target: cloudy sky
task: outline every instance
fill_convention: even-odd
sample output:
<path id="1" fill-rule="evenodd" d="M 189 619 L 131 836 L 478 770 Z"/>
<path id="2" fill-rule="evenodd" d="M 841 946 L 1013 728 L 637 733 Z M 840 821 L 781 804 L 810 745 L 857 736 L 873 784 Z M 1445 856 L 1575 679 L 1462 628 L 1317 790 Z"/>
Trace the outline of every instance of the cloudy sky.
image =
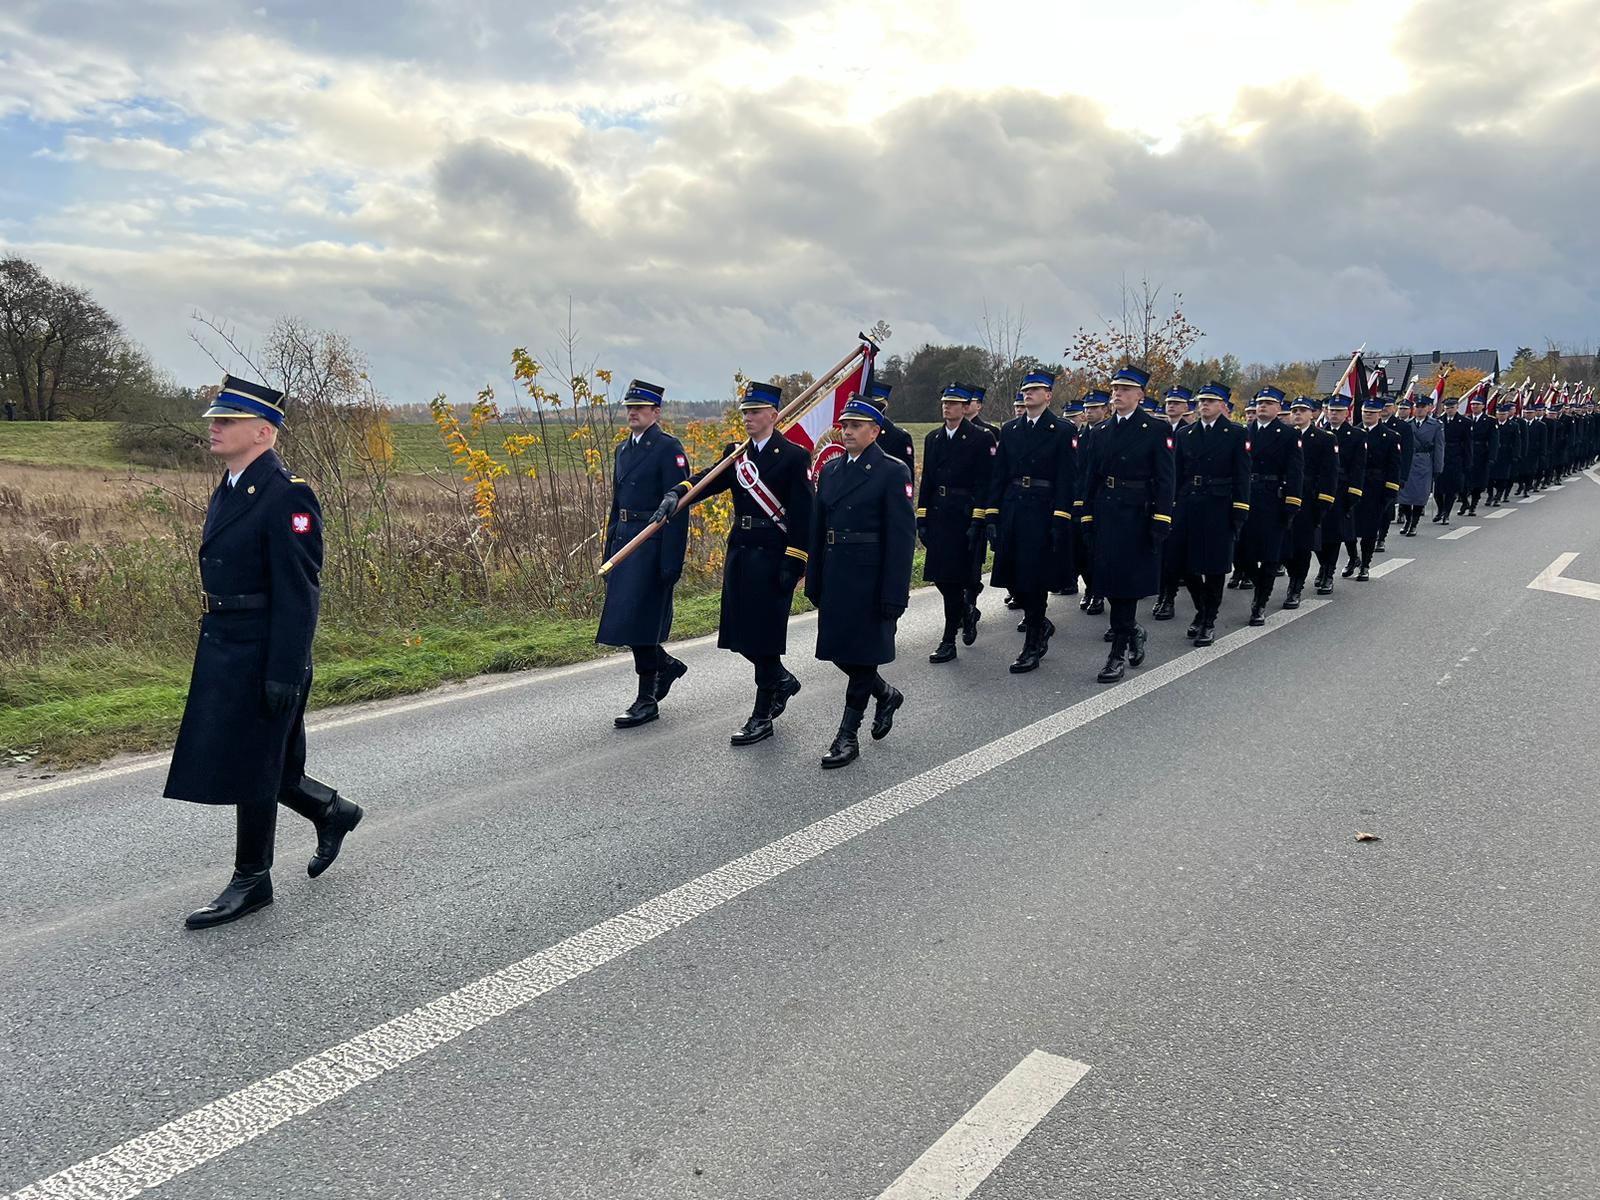
<path id="1" fill-rule="evenodd" d="M 185 340 L 195 308 L 231 318 L 247 336 L 287 312 L 345 331 L 372 356 L 375 381 L 396 402 L 504 382 L 511 347 L 553 347 L 571 297 L 587 350 L 620 375 L 653 378 L 684 398 L 720 397 L 735 366 L 754 374 L 824 367 L 880 316 L 895 329 L 889 350 L 975 337 L 982 305 L 1027 307 L 1034 353 L 1057 356 L 1075 328 L 1115 305 L 1120 277 L 1146 275 L 1184 293 L 1207 352 L 1265 361 L 1334 355 L 1364 340 L 1383 348 L 1454 349 L 1600 340 L 1600 26 L 1592 0 L 1040 0 L 635 0 L 558 4 L 543 0 L 291 0 L 257 5 L 226 0 L 9 0 L 0 11 L 0 244 L 92 288 L 184 383 L 208 382 L 215 370 Z"/>

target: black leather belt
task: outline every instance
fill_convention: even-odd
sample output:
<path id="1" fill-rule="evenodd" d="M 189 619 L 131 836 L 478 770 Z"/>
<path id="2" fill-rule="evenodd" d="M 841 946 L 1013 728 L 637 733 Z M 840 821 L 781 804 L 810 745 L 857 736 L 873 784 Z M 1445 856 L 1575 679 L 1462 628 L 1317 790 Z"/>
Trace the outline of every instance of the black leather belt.
<path id="1" fill-rule="evenodd" d="M 268 605 L 269 595 L 263 593 L 227 596 L 217 595 L 201 591 L 201 610 L 204 614 L 265 609 Z"/>
<path id="2" fill-rule="evenodd" d="M 876 543 L 880 540 L 878 532 L 856 531 L 840 531 L 829 529 L 826 535 L 827 544 L 867 544 Z"/>
<path id="3" fill-rule="evenodd" d="M 773 520 L 761 517 L 741 516 L 734 521 L 734 528 L 745 530 L 777 528 L 776 524 Z"/>
<path id="4" fill-rule="evenodd" d="M 1252 473 L 1251 477 L 1252 482 L 1259 481 L 1269 483 L 1279 483 L 1283 481 L 1283 477 L 1279 475 L 1262 474 Z"/>
<path id="5" fill-rule="evenodd" d="M 939 485 L 936 489 L 936 494 L 941 497 L 950 496 L 969 496 L 973 494 L 973 489 L 960 487 L 948 487 L 944 485 Z"/>
<path id="6" fill-rule="evenodd" d="M 1119 479 L 1114 476 L 1108 476 L 1103 479 L 1106 490 L 1124 491 L 1140 491 L 1149 492 L 1151 484 L 1149 480 L 1129 480 Z"/>
<path id="7" fill-rule="evenodd" d="M 1027 489 L 1053 489 L 1054 484 L 1053 480 L 1036 478 L 1029 476 L 1025 476 L 1012 479 L 1012 485 Z"/>
<path id="8" fill-rule="evenodd" d="M 647 513 L 636 510 L 628 510 L 618 509 L 618 523 L 635 522 L 649 522 L 655 513 Z"/>

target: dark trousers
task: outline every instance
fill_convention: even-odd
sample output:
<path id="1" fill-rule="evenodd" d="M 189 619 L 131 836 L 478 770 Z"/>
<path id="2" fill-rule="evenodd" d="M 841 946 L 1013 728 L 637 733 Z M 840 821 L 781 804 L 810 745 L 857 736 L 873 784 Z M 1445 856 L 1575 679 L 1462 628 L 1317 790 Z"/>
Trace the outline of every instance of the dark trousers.
<path id="1" fill-rule="evenodd" d="M 1359 541 L 1351 540 L 1346 542 L 1345 547 L 1349 561 L 1354 562 L 1358 565 L 1369 567 L 1376 547 L 1376 535 L 1361 537 Z"/>
<path id="2" fill-rule="evenodd" d="M 1288 586 L 1291 591 L 1298 591 L 1302 589 L 1309 571 L 1312 554 L 1311 548 L 1307 547 L 1304 551 L 1296 550 L 1292 551 L 1288 557 L 1286 564 L 1288 575 Z"/>
<path id="3" fill-rule="evenodd" d="M 782 682 L 788 673 L 784 667 L 780 655 L 758 655 L 742 654 L 754 666 L 754 680 L 758 689 L 775 688 Z"/>
<path id="4" fill-rule="evenodd" d="M 882 697 L 887 692 L 887 685 L 874 665 L 862 665 L 837 663 L 838 668 L 846 674 L 848 680 L 845 698 L 846 708 L 864 712 L 869 699 Z"/>
<path id="5" fill-rule="evenodd" d="M 236 829 L 235 871 L 245 874 L 256 874 L 270 870 L 273 863 L 277 814 L 280 805 L 315 823 L 332 813 L 339 801 L 335 789 L 301 773 L 296 784 L 283 789 L 275 800 L 254 801 L 237 804 Z M 300 738 L 303 746 L 303 726 Z"/>
<path id="6" fill-rule="evenodd" d="M 1447 517 L 1451 514 L 1458 492 L 1452 488 L 1437 488 L 1434 493 L 1434 497 L 1436 504 L 1436 515 Z"/>
<path id="7" fill-rule="evenodd" d="M 1323 541 L 1316 549 L 1316 554 L 1321 574 L 1330 577 L 1334 573 L 1338 566 L 1341 543 L 1337 538 Z"/>
<path id="8" fill-rule="evenodd" d="M 1049 593 L 1042 591 L 1014 591 L 1013 596 L 1022 610 L 1026 621 L 1030 628 L 1041 629 L 1045 620 Z"/>
<path id="9" fill-rule="evenodd" d="M 636 674 L 642 676 L 660 671 L 667 665 L 668 657 L 662 645 L 630 646 L 634 661 Z"/>
<path id="10" fill-rule="evenodd" d="M 1186 582 L 1187 590 L 1195 606 L 1197 617 L 1209 622 L 1216 620 L 1226 588 L 1227 573 L 1190 576 Z"/>
<path id="11" fill-rule="evenodd" d="M 1129 598 L 1107 598 L 1110 626 L 1115 635 L 1131 635 L 1137 627 L 1137 600 Z"/>
<path id="12" fill-rule="evenodd" d="M 944 634 L 947 639 L 952 638 L 965 617 L 971 585 L 941 582 L 936 585 L 942 599 L 945 624 Z"/>

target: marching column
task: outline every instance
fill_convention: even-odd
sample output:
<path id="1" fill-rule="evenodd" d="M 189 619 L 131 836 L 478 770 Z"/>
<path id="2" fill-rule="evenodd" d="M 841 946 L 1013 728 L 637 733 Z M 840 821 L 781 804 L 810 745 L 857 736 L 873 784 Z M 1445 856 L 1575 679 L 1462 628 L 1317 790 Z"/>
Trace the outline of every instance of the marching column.
<path id="1" fill-rule="evenodd" d="M 734 509 L 723 573 L 717 646 L 740 653 L 754 668 L 755 700 L 750 718 L 729 739 L 734 746 L 752 745 L 774 735 L 773 723 L 802 686 L 783 664 L 793 592 L 805 572 L 811 531 L 813 500 L 808 453 L 776 430 L 781 393 L 774 384 L 748 382 L 740 406 L 749 445 L 730 470 L 724 471 L 698 499 L 731 490 Z M 681 495 L 704 478 L 709 468 L 676 485 L 663 497 L 657 515 L 670 518 L 678 508 Z M 729 444 L 718 461 L 725 459 L 738 448 Z M 687 524 L 670 521 L 669 529 Z"/>
<path id="2" fill-rule="evenodd" d="M 1471 442 L 1472 454 L 1466 489 L 1460 501 L 1460 515 L 1476 516 L 1476 509 L 1486 490 L 1491 489 L 1491 479 L 1498 452 L 1499 428 L 1494 419 L 1486 414 L 1486 406 L 1482 392 L 1477 392 L 1469 402 L 1468 421 L 1472 430 Z"/>
<path id="3" fill-rule="evenodd" d="M 838 420 L 846 453 L 830 460 L 819 475 L 805 592 L 818 609 L 816 658 L 834 663 L 847 677 L 844 713 L 836 736 L 820 765 L 825 769 L 840 768 L 859 757 L 858 733 L 869 697 L 877 700 L 871 730 L 874 740 L 888 736 L 904 695 L 885 681 L 877 668 L 894 660 L 897 621 L 907 607 L 915 545 L 914 491 L 909 467 L 886 454 L 876 443 L 884 421 L 881 412 L 858 397 L 846 403 Z"/>
<path id="4" fill-rule="evenodd" d="M 1088 492 L 1089 451 L 1092 438 L 1104 431 L 1109 411 L 1110 393 L 1101 389 L 1089 389 L 1081 400 L 1083 418 L 1078 433 L 1078 463 L 1074 502 L 1075 546 L 1076 570 L 1083 580 L 1083 597 L 1078 607 L 1089 616 L 1099 616 L 1105 612 L 1104 595 L 1096 589 L 1093 578 L 1093 557 L 1089 544 L 1089 526 L 1082 521 L 1085 511 L 1085 498 Z"/>
<path id="5" fill-rule="evenodd" d="M 975 641 L 977 624 L 981 616 L 978 600 L 984 590 L 983 573 L 988 547 L 986 540 L 974 548 L 975 576 L 966 596 L 967 616 L 963 626 L 963 643 L 969 645 Z M 1000 427 L 986 420 L 982 415 L 985 407 L 986 389 L 974 386 L 970 388 L 972 399 L 966 406 L 965 415 L 974 427 L 984 432 L 993 445 L 998 445 Z"/>

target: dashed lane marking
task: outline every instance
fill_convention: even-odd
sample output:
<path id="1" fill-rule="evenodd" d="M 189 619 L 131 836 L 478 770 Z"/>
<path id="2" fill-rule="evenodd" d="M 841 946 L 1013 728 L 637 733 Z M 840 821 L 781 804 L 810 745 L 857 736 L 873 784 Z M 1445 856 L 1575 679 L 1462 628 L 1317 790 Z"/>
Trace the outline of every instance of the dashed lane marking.
<path id="1" fill-rule="evenodd" d="M 1458 540 L 1463 538 L 1476 531 L 1481 526 L 1470 525 L 1466 526 L 1462 526 L 1439 536 L 1437 540 Z"/>

